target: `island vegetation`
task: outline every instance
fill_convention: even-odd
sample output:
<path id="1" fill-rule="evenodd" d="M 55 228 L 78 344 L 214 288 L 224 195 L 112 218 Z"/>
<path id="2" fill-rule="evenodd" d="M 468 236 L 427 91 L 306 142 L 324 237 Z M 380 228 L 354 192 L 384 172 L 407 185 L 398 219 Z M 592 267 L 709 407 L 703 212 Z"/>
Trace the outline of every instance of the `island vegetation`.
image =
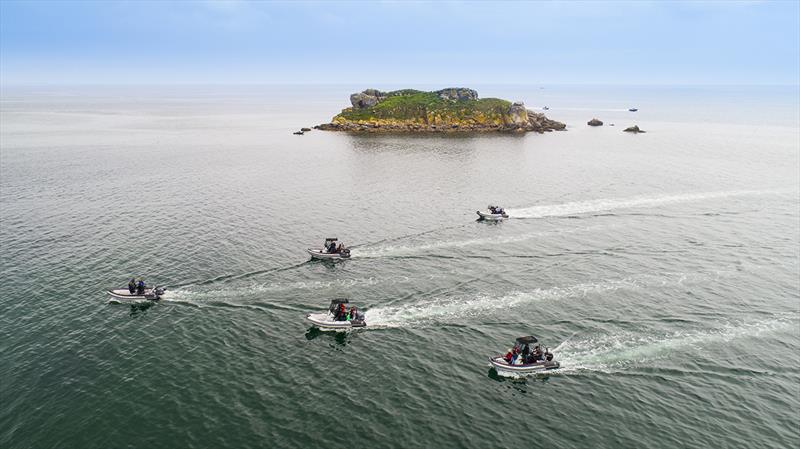
<path id="1" fill-rule="evenodd" d="M 478 94 L 475 90 L 464 88 L 449 88 L 430 92 L 408 89 L 386 92 L 370 89 L 351 95 L 350 100 L 352 105 L 334 117 L 330 123 L 318 125 L 315 129 L 358 132 L 542 132 L 565 129 L 565 124 L 549 119 L 543 114 L 526 109 L 522 102 L 515 102 L 494 98 L 478 98 Z"/>

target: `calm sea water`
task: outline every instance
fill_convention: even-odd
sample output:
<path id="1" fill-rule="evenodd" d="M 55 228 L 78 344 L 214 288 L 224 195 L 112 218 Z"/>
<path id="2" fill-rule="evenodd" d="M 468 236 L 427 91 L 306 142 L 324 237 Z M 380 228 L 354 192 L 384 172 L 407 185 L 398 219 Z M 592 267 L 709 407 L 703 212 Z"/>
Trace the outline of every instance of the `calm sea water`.
<path id="1" fill-rule="evenodd" d="M 359 136 L 315 131 L 296 137 L 291 131 L 329 120 L 361 86 L 199 87 L 163 88 L 3 88 L 0 117 L 0 448 L 217 447 L 723 447 L 774 448 L 800 445 L 800 125 L 797 87 L 642 87 L 475 86 L 481 95 L 520 100 L 569 125 L 568 132 L 518 136 Z M 488 368 L 487 358 L 508 348 L 516 336 L 534 334 L 556 351 L 562 370 L 524 379 L 501 379 Z M 370 329 L 344 334 L 319 333 L 304 322 L 304 312 L 325 308 L 332 297 L 346 297 L 366 309 Z M 171 287 L 165 300 L 148 308 L 107 304 L 104 288 L 124 285 L 132 275 Z M 304 249 L 334 235 L 353 246 L 353 260 L 333 265 L 308 261 Z M 475 222 L 474 211 L 491 203 L 503 204 L 514 218 L 495 225 Z M 620 132 L 634 123 L 649 132 L 636 136 Z M 607 122 L 601 129 L 584 125 L 592 116 Z"/>

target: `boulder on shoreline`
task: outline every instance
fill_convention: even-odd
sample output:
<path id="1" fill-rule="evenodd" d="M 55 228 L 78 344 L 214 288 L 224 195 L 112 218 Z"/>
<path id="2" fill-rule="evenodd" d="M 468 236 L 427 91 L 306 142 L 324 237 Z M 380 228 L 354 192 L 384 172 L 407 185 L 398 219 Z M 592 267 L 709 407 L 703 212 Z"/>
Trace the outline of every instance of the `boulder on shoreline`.
<path id="1" fill-rule="evenodd" d="M 603 122 L 595 118 L 594 118 L 587 122 L 587 125 L 592 126 L 603 126 Z"/>
<path id="2" fill-rule="evenodd" d="M 384 92 L 374 89 L 368 89 L 350 96 L 352 107 L 344 109 L 328 123 L 317 125 L 314 129 L 355 132 L 411 132 L 415 133 L 430 132 L 444 133 L 461 132 L 544 132 L 566 129 L 565 124 L 549 119 L 543 114 L 531 111 L 521 102 L 512 103 L 508 101 L 494 98 L 479 99 L 476 90 L 465 88 L 449 88 L 430 92 L 407 89 L 389 92 Z"/>

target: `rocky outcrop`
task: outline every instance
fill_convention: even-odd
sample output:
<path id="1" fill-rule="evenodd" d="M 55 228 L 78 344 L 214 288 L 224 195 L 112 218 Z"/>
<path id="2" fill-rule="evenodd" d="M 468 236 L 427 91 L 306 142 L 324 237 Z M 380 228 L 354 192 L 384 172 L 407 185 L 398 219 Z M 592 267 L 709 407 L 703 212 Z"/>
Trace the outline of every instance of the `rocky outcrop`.
<path id="1" fill-rule="evenodd" d="M 515 102 L 509 109 L 509 116 L 511 124 L 515 126 L 523 127 L 529 123 L 528 112 L 523 102 Z"/>
<path id="2" fill-rule="evenodd" d="M 637 126 L 639 125 L 634 125 L 634 126 L 624 129 L 623 132 L 640 133 L 644 133 L 647 131 L 642 130 Z"/>
<path id="3" fill-rule="evenodd" d="M 328 123 L 315 126 L 314 129 L 356 132 L 541 132 L 564 130 L 567 125 L 547 118 L 544 114 L 526 109 L 523 102 L 512 103 L 505 100 L 490 98 L 479 99 L 476 90 L 464 88 L 448 88 L 436 91 L 426 92 L 410 89 L 388 92 L 384 92 L 374 89 L 368 89 L 350 96 L 352 107 L 345 109 Z"/>
<path id="4" fill-rule="evenodd" d="M 363 109 L 371 107 L 376 105 L 383 98 L 376 95 L 371 95 L 366 92 L 374 90 L 369 89 L 368 90 L 360 93 L 355 93 L 350 96 L 351 103 L 354 108 Z"/>
<path id="5" fill-rule="evenodd" d="M 439 98 L 452 101 L 475 100 L 479 99 L 477 91 L 471 89 L 465 88 L 447 88 L 434 92 Z"/>
<path id="6" fill-rule="evenodd" d="M 549 119 L 542 113 L 537 113 L 528 109 L 528 126 L 531 130 L 539 132 L 556 130 L 559 131 L 566 129 L 566 124 L 553 120 Z"/>
<path id="7" fill-rule="evenodd" d="M 603 124 L 603 122 L 595 118 L 594 118 L 587 122 L 587 125 L 592 126 L 602 126 Z"/>

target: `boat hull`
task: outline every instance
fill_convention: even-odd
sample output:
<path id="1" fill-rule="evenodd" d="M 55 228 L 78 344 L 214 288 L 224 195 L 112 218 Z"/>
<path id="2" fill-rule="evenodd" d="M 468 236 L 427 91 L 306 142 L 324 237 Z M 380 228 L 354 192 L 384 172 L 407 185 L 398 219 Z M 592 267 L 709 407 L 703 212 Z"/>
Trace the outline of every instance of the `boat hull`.
<path id="1" fill-rule="evenodd" d="M 509 377 L 517 377 L 544 372 L 550 370 L 557 369 L 560 367 L 560 363 L 556 361 L 543 361 L 532 364 L 514 365 L 509 365 L 502 356 L 498 356 L 489 359 L 490 364 L 499 375 Z"/>
<path id="2" fill-rule="evenodd" d="M 366 323 L 363 321 L 334 321 L 332 315 L 326 312 L 320 313 L 310 313 L 306 315 L 306 319 L 321 330 L 326 331 L 347 331 L 356 328 L 362 328 L 366 327 Z"/>
<path id="3" fill-rule="evenodd" d="M 476 212 L 480 219 L 491 221 L 497 221 L 502 220 L 509 217 L 507 214 L 492 214 L 487 212 L 477 211 Z"/>
<path id="4" fill-rule="evenodd" d="M 108 302 L 125 303 L 132 303 L 146 301 L 154 301 L 159 300 L 161 295 L 155 292 L 155 289 L 151 288 L 146 288 L 143 295 L 131 294 L 128 289 L 110 289 L 106 292 L 112 297 Z"/>
<path id="5" fill-rule="evenodd" d="M 308 247 L 307 251 L 313 259 L 326 260 L 348 259 L 351 256 L 338 253 L 328 253 L 321 250 L 309 248 Z"/>

